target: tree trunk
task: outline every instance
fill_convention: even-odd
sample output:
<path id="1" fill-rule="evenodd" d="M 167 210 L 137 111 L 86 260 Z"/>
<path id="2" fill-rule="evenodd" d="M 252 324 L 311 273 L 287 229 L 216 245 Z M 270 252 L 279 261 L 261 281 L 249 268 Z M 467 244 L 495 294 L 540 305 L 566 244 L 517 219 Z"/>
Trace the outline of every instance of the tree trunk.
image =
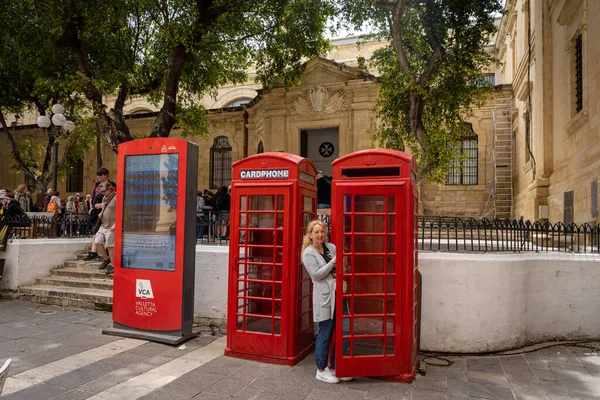
<path id="1" fill-rule="evenodd" d="M 97 169 L 98 169 L 102 168 L 104 163 L 103 161 L 102 144 L 101 135 L 97 135 L 96 138 L 96 149 L 97 165 Z"/>
<path id="2" fill-rule="evenodd" d="M 155 121 L 150 137 L 168 137 L 171 129 L 175 123 L 176 119 L 176 115 L 177 95 L 180 81 L 185 63 L 188 57 L 187 50 L 183 44 L 179 44 L 171 49 L 169 55 L 169 65 L 165 93 L 163 101 L 163 105 Z"/>

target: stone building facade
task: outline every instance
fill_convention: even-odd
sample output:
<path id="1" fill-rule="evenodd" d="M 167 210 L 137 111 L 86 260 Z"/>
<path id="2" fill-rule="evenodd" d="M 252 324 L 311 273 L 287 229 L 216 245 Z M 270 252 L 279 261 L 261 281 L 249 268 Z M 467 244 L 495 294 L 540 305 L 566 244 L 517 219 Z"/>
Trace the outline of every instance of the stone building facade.
<path id="1" fill-rule="evenodd" d="M 425 184 L 420 187 L 420 213 L 430 215 L 506 217 L 573 222 L 598 221 L 597 180 L 600 173 L 599 153 L 600 95 L 598 73 L 600 69 L 600 2 L 593 0 L 506 0 L 505 13 L 499 24 L 499 31 L 490 50 L 495 52 L 500 61 L 499 67 L 493 66 L 481 72 L 496 86 L 486 105 L 476 110 L 471 121 L 474 134 L 463 141 L 463 148 L 469 155 L 462 169 L 455 168 L 444 185 Z M 283 151 L 310 157 L 324 174 L 330 175 L 331 161 L 351 152 L 372 147 L 373 107 L 378 94 L 377 71 L 366 71 L 358 67 L 357 57 L 367 58 L 383 43 L 369 42 L 357 46 L 356 39 L 334 40 L 335 50 L 307 62 L 300 84 L 288 90 L 279 87 L 265 92 L 254 81 L 252 71 L 246 84 L 221 88 L 215 97 L 203 97 L 202 104 L 209 109 L 209 137 L 187 137 L 200 146 L 198 188 L 214 188 L 229 183 L 231 163 L 262 151 Z M 128 124 L 134 134 L 146 135 L 151 129 L 157 107 L 140 99 L 133 99 L 127 104 Z M 0 134 L 0 186 L 13 188 L 23 181 L 22 175 L 7 168 L 12 164 L 9 147 L 4 135 Z M 95 178 L 95 150 L 89 150 L 82 167 L 83 192 L 90 192 Z M 35 115 L 20 119 L 18 139 L 43 139 L 41 130 L 34 126 Z M 117 169 L 115 153 L 104 147 L 104 165 L 112 171 Z M 58 190 L 67 195 L 65 183 L 60 181 Z M 172 131 L 172 137 L 181 137 L 178 127 Z"/>

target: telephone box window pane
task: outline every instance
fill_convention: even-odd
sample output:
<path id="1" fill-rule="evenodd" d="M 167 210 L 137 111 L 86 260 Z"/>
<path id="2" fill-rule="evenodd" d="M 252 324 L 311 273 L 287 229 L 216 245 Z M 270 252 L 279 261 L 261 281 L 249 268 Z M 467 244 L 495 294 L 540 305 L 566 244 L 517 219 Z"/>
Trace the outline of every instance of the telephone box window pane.
<path id="1" fill-rule="evenodd" d="M 238 283 L 238 294 L 239 294 L 243 295 L 245 286 L 245 281 L 243 280 L 239 280 Z"/>
<path id="2" fill-rule="evenodd" d="M 353 291 L 354 294 L 375 294 L 384 293 L 384 286 L 383 284 L 384 280 L 384 276 L 356 276 L 356 274 L 353 278 L 354 282 Z"/>
<path id="3" fill-rule="evenodd" d="M 368 318 L 354 318 L 353 332 L 355 335 L 383 334 L 384 318 L 382 317 L 370 317 Z"/>
<path id="4" fill-rule="evenodd" d="M 279 228 L 283 228 L 284 222 L 284 214 L 280 213 L 278 213 L 277 216 L 277 222 L 276 227 Z"/>
<path id="5" fill-rule="evenodd" d="M 239 238 L 238 243 L 241 244 L 246 244 L 246 231 L 240 230 L 239 233 Z"/>
<path id="6" fill-rule="evenodd" d="M 395 213 L 395 196 L 387 196 L 387 213 Z"/>
<path id="7" fill-rule="evenodd" d="M 175 225 L 178 200 L 177 186 L 179 154 L 154 154 L 125 156 L 124 177 L 125 175 L 123 188 L 119 188 L 123 203 L 122 255 L 121 264 L 123 268 L 128 268 L 167 271 L 175 271 L 176 248 L 175 244 L 176 234 Z"/>
<path id="8" fill-rule="evenodd" d="M 276 250 L 276 261 L 275 259 L 276 264 L 282 264 L 283 258 L 283 250 L 281 247 L 277 247 Z"/>
<path id="9" fill-rule="evenodd" d="M 273 276 L 272 272 L 273 266 L 269 265 L 259 265 L 249 264 L 247 270 L 247 279 L 257 280 L 272 281 Z"/>
<path id="10" fill-rule="evenodd" d="M 247 205 L 246 202 L 246 196 L 241 196 L 240 201 L 240 210 L 246 210 Z"/>
<path id="11" fill-rule="evenodd" d="M 312 214 L 305 214 L 307 213 L 303 214 L 303 224 L 304 228 L 306 228 L 312 219 Z"/>
<path id="12" fill-rule="evenodd" d="M 261 318 L 255 317 L 246 317 L 246 327 L 245 331 L 257 332 L 260 333 L 271 333 L 272 331 L 271 327 L 272 319 Z"/>
<path id="13" fill-rule="evenodd" d="M 387 237 L 387 251 L 388 253 L 392 253 L 395 252 L 395 239 L 396 239 L 395 235 L 390 235 L 388 236 Z"/>
<path id="14" fill-rule="evenodd" d="M 387 320 L 386 327 L 386 334 L 394 334 L 395 332 L 395 330 L 394 317 L 389 317 L 385 320 Z"/>
<path id="15" fill-rule="evenodd" d="M 344 209 L 344 213 L 351 213 L 352 211 L 352 196 L 350 195 L 344 195 L 343 199 Z"/>
<path id="16" fill-rule="evenodd" d="M 239 226 L 242 227 L 246 227 L 247 215 L 246 213 L 240 213 L 240 221 Z"/>
<path id="17" fill-rule="evenodd" d="M 281 321 L 277 319 L 273 321 L 275 322 L 274 323 L 273 332 L 275 335 L 279 335 L 280 334 L 281 326 Z"/>
<path id="18" fill-rule="evenodd" d="M 395 314 L 395 297 L 393 296 L 388 296 L 386 300 L 386 313 L 389 314 Z"/>
<path id="19" fill-rule="evenodd" d="M 387 279 L 386 293 L 395 293 L 395 277 L 393 276 L 388 276 Z"/>
<path id="20" fill-rule="evenodd" d="M 395 267 L 395 256 L 387 256 L 387 260 L 386 264 L 387 268 L 386 272 L 389 273 L 394 273 L 396 272 Z"/>
<path id="21" fill-rule="evenodd" d="M 280 283 L 276 283 L 275 285 L 275 289 L 274 298 L 279 300 L 282 299 L 282 286 Z M 281 306 L 281 304 L 280 303 L 276 303 L 279 305 L 279 310 Z M 275 315 L 279 315 L 281 314 L 277 314 Z"/>
<path id="22" fill-rule="evenodd" d="M 345 216 L 343 217 L 344 225 L 344 232 L 352 232 L 352 217 L 350 216 Z"/>
<path id="23" fill-rule="evenodd" d="M 360 314 L 383 314 L 384 308 L 383 309 L 384 302 L 383 297 L 354 297 L 353 307 L 354 307 L 351 313 L 355 315 Z"/>
<path id="24" fill-rule="evenodd" d="M 354 274 L 365 273 L 384 273 L 385 258 L 382 256 L 360 256 L 356 255 L 358 256 L 354 256 Z"/>
<path id="25" fill-rule="evenodd" d="M 354 212 L 380 213 L 384 213 L 384 196 L 358 195 L 356 195 L 354 201 Z"/>
<path id="26" fill-rule="evenodd" d="M 383 338 L 355 338 L 353 346 L 353 353 L 355 356 L 370 355 L 383 355 Z"/>
<path id="27" fill-rule="evenodd" d="M 302 330 L 303 330 L 311 325 L 310 323 L 311 321 L 311 317 L 308 313 L 301 316 L 301 326 Z"/>
<path id="28" fill-rule="evenodd" d="M 250 200 L 249 205 L 249 210 L 274 210 L 274 196 L 249 196 Z"/>
<path id="29" fill-rule="evenodd" d="M 275 221 L 273 213 L 253 213 L 249 215 L 250 221 L 249 227 L 256 228 L 275 228 Z M 261 244 L 262 243 L 254 242 L 257 244 Z"/>
<path id="30" fill-rule="evenodd" d="M 386 355 L 391 355 L 395 354 L 394 347 L 394 339 L 396 338 L 390 337 L 389 337 L 385 339 L 386 345 Z"/>
<path id="31" fill-rule="evenodd" d="M 303 196 L 303 211 L 313 212 L 313 198 L 307 196 Z"/>
<path id="32" fill-rule="evenodd" d="M 384 246 L 385 242 L 385 236 L 354 236 L 354 253 L 383 253 L 385 250 Z M 388 251 L 394 251 L 389 249 L 388 249 Z"/>
<path id="33" fill-rule="evenodd" d="M 354 215 L 354 232 L 366 232 L 379 233 L 384 232 L 384 216 L 358 215 Z"/>
<path id="34" fill-rule="evenodd" d="M 274 267 L 273 265 L 274 275 L 274 281 L 277 282 L 282 282 L 282 267 L 279 265 L 275 265 Z M 279 291 L 281 291 L 281 284 L 276 284 L 276 287 L 279 285 Z"/>
<path id="35" fill-rule="evenodd" d="M 284 196 L 280 195 L 278 195 L 277 198 L 277 210 L 284 210 Z"/>
<path id="36" fill-rule="evenodd" d="M 389 216 L 388 215 L 387 220 L 386 232 L 391 233 L 395 233 L 395 217 L 393 216 Z"/>
<path id="37" fill-rule="evenodd" d="M 302 314 L 306 313 L 310 310 L 311 306 L 311 301 L 312 301 L 310 297 L 303 297 L 301 301 L 301 312 Z"/>
<path id="38" fill-rule="evenodd" d="M 270 300 L 247 299 L 247 303 L 248 307 L 247 314 L 252 314 L 268 316 L 273 316 L 274 309 L 273 308 L 273 302 L 274 301 Z"/>
<path id="39" fill-rule="evenodd" d="M 238 315 L 237 320 L 237 330 L 239 331 L 243 331 L 243 323 L 244 317 L 242 315 Z"/>

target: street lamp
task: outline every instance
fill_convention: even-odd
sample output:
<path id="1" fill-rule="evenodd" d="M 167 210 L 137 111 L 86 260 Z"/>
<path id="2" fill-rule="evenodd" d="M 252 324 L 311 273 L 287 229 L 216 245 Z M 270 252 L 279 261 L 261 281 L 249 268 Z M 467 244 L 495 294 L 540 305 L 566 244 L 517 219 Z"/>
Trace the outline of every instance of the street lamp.
<path id="1" fill-rule="evenodd" d="M 66 119 L 64 115 L 64 107 L 60 104 L 56 104 L 52 106 L 52 112 L 53 114 L 52 119 L 44 115 L 37 118 L 37 125 L 45 131 L 48 135 L 54 139 L 53 146 L 53 190 L 57 190 L 58 151 L 58 144 L 57 139 L 61 128 L 68 132 L 72 131 L 75 127 L 73 122 Z M 53 124 L 55 129 L 48 129 Z"/>

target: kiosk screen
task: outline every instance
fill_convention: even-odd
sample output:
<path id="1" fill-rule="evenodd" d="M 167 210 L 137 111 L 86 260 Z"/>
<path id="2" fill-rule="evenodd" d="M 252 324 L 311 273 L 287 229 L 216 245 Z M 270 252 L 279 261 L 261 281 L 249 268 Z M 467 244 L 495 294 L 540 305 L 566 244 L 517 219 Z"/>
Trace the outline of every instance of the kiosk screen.
<path id="1" fill-rule="evenodd" d="M 178 175 L 178 154 L 155 154 L 125 156 L 125 175 L 123 191 L 122 268 L 129 268 L 168 271 L 175 271 L 176 239 L 176 233 L 175 224 L 176 220 Z"/>

